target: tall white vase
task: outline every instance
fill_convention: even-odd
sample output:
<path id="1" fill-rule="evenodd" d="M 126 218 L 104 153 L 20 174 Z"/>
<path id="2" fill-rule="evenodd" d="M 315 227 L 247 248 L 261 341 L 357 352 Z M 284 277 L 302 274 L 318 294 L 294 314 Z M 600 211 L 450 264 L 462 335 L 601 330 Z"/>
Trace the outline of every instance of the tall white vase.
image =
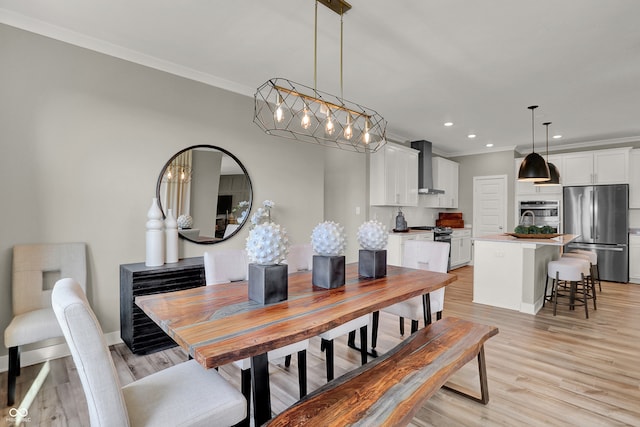
<path id="1" fill-rule="evenodd" d="M 162 266 L 164 263 L 164 236 L 163 229 L 162 212 L 159 207 L 157 198 L 153 198 L 151 206 L 148 211 L 147 216 L 148 219 L 146 223 L 146 256 L 145 265 L 151 267 Z"/>
<path id="2" fill-rule="evenodd" d="M 178 237 L 177 220 L 173 214 L 172 209 L 167 209 L 167 214 L 164 222 L 165 228 L 165 234 L 166 256 L 165 263 L 174 263 L 178 262 L 179 258 L 178 253 Z"/>

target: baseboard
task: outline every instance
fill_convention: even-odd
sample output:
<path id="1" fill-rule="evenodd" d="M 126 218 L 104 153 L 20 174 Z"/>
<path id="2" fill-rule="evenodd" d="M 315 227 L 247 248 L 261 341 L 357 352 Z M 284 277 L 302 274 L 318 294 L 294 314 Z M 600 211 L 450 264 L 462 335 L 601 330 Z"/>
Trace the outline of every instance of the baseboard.
<path id="1" fill-rule="evenodd" d="M 44 362 L 48 360 L 69 356 L 70 354 L 68 346 L 64 343 L 26 351 L 21 353 L 21 366 L 28 366 Z M 109 346 L 123 342 L 120 337 L 120 331 L 113 332 L 104 334 L 106 341 Z M 4 372 L 8 370 L 8 355 L 0 356 L 0 372 Z"/>

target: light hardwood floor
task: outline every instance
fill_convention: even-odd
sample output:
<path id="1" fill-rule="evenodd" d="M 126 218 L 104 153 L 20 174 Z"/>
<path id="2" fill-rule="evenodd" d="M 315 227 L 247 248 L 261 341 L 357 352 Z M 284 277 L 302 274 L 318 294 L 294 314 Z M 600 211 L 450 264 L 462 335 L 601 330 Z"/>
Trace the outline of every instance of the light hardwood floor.
<path id="1" fill-rule="evenodd" d="M 590 318 L 586 321 L 582 310 L 570 312 L 563 306 L 555 318 L 549 306 L 534 316 L 472 303 L 472 267 L 464 267 L 454 271 L 459 280 L 447 288 L 444 314 L 498 326 L 500 333 L 485 345 L 491 402 L 484 406 L 442 389 L 421 408 L 412 422 L 412 426 L 530 426 L 547 425 L 570 426 L 640 426 L 640 285 L 603 283 L 603 292 L 598 294 L 598 311 L 590 311 Z M 30 421 L 26 426 L 87 426 L 88 420 L 85 398 L 72 361 L 69 357 L 50 361 L 51 371 L 29 410 Z M 133 356 L 123 343 L 112 347 L 111 352 L 123 384 L 186 359 L 182 351 L 176 348 L 146 356 Z M 280 363 L 271 366 L 272 408 L 278 413 L 295 401 L 298 396 L 296 358 L 288 370 Z M 308 355 L 308 386 L 310 391 L 325 383 L 324 355 L 319 351 L 319 340 L 313 338 Z M 378 351 L 389 349 L 400 340 L 397 318 L 382 314 Z M 336 341 L 336 376 L 359 364 L 359 353 L 346 348 L 346 339 Z M 454 383 L 477 389 L 477 371 L 475 363 L 470 363 L 454 377 Z M 18 402 L 43 365 L 24 368 L 18 380 Z M 230 381 L 239 387 L 239 371 L 229 364 L 219 370 Z M 0 402 L 6 402 L 6 373 L 1 373 Z M 3 406 L 1 414 L 5 423 L 10 426 L 9 408 Z"/>

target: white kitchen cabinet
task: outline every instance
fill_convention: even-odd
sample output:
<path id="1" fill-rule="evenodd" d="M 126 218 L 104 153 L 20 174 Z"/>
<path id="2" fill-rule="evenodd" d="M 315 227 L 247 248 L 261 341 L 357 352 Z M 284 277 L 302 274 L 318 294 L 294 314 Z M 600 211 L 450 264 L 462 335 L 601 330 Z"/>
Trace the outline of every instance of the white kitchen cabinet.
<path id="1" fill-rule="evenodd" d="M 548 194 L 562 196 L 562 185 L 546 186 L 535 186 L 533 182 L 525 181 L 518 181 L 517 179 L 520 166 L 524 158 L 517 158 L 515 161 L 516 193 L 516 197 L 523 196 L 535 196 Z M 549 155 L 548 160 L 557 168 L 560 173 L 560 183 L 564 184 L 564 178 L 563 173 L 564 169 L 564 159 L 563 155 Z M 543 156 L 546 160 L 547 156 Z"/>
<path id="2" fill-rule="evenodd" d="M 458 208 L 459 163 L 440 157 L 433 157 L 432 162 L 433 185 L 435 189 L 444 190 L 444 194 L 440 194 L 426 195 L 424 206 L 434 208 Z"/>
<path id="3" fill-rule="evenodd" d="M 382 206 L 417 206 L 418 202 L 418 151 L 398 144 L 388 143 L 370 157 L 370 204 Z"/>
<path id="4" fill-rule="evenodd" d="M 623 184 L 629 182 L 629 174 L 630 148 L 622 148 L 620 149 L 613 149 L 563 154 L 564 170 L 560 170 L 564 186 L 602 184 Z"/>
<path id="5" fill-rule="evenodd" d="M 629 235 L 629 282 L 640 284 L 640 235 Z"/>
<path id="6" fill-rule="evenodd" d="M 406 233 L 390 233 L 389 235 L 387 247 L 387 264 L 389 265 L 402 266 L 404 243 L 408 240 L 426 240 L 433 241 L 434 237 L 434 233 L 431 231 L 410 231 Z"/>
<path id="7" fill-rule="evenodd" d="M 635 149 L 630 152 L 629 189 L 629 208 L 634 209 L 640 209 L 640 149 Z"/>
<path id="8" fill-rule="evenodd" d="M 456 268 L 468 264 L 471 260 L 471 230 L 467 229 L 455 229 L 451 236 L 451 269 Z"/>

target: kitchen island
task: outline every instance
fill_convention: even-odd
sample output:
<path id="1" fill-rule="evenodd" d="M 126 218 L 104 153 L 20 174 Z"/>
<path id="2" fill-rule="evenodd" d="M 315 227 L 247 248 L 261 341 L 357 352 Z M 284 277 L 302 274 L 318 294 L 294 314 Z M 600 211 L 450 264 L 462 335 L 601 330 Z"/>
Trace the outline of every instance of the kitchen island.
<path id="1" fill-rule="evenodd" d="M 483 304 L 520 311 L 529 314 L 536 314 L 542 306 L 548 262 L 559 258 L 565 245 L 577 239 L 580 235 L 565 234 L 549 239 L 518 238 L 505 234 L 498 234 L 478 237 L 473 239 L 474 245 L 474 279 L 473 302 Z"/>

